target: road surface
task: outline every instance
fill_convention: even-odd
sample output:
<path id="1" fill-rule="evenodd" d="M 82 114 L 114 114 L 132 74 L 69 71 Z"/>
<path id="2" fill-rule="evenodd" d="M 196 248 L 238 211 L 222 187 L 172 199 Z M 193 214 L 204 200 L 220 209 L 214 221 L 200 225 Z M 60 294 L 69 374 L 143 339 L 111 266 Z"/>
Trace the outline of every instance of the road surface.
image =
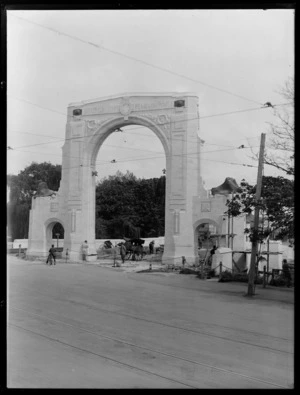
<path id="1" fill-rule="evenodd" d="M 7 388 L 275 388 L 293 388 L 294 376 L 294 320 L 293 289 L 257 289 L 255 298 L 245 298 L 246 284 L 198 280 L 195 276 L 161 273 L 141 273 L 127 272 L 119 268 L 103 267 L 99 265 L 62 263 L 53 266 L 27 261 L 9 256 L 8 264 Z"/>

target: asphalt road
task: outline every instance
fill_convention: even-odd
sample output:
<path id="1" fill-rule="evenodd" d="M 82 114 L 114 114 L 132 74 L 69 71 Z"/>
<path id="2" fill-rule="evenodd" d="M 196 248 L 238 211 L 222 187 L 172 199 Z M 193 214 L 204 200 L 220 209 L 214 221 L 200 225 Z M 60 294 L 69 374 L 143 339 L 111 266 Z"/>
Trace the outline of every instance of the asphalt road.
<path id="1" fill-rule="evenodd" d="M 293 388 L 294 376 L 294 295 L 291 289 L 263 289 L 258 287 L 254 298 L 243 297 L 247 285 L 238 283 L 222 283 L 200 280 L 190 275 L 127 272 L 120 268 L 102 267 L 98 265 L 68 264 L 59 263 L 55 266 L 21 260 L 14 257 L 8 257 L 8 267 L 7 388 L 244 388 Z"/>

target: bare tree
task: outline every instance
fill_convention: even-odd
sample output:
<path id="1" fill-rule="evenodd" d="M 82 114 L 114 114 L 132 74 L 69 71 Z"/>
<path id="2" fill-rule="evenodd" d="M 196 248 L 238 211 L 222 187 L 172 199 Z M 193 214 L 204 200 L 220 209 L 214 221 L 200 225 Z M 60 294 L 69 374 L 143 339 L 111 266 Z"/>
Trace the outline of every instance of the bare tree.
<path id="1" fill-rule="evenodd" d="M 284 172 L 288 175 L 294 175 L 294 100 L 294 77 L 289 77 L 279 92 L 286 101 L 283 106 L 274 106 L 274 114 L 277 119 L 277 123 L 270 123 L 271 135 L 266 151 L 264 161 L 265 164 L 272 166 Z"/>

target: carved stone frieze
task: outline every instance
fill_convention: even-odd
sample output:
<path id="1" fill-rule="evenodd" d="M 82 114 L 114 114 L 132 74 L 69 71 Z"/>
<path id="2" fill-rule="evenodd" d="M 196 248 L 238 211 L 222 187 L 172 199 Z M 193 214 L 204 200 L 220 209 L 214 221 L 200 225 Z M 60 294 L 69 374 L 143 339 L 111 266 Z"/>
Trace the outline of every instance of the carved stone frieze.
<path id="1" fill-rule="evenodd" d="M 100 128 L 102 124 L 110 119 L 112 119 L 111 117 L 108 117 L 97 120 L 86 120 L 87 128 L 88 133 L 94 133 Z"/>
<path id="2" fill-rule="evenodd" d="M 148 113 L 144 113 L 142 114 L 138 114 L 141 115 L 141 116 L 149 119 L 158 125 L 159 125 L 161 129 L 166 130 L 166 131 L 170 129 L 170 124 L 171 118 L 170 120 L 170 115 L 164 113 L 158 114 Z"/>

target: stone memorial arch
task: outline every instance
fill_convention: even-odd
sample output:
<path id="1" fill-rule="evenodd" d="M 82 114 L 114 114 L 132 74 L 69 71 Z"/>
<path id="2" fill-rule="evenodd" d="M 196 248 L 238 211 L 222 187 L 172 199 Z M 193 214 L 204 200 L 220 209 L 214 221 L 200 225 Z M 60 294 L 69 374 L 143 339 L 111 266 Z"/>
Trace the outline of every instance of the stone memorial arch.
<path id="1" fill-rule="evenodd" d="M 197 248 L 194 235 L 194 224 L 199 219 L 197 202 L 203 193 L 202 180 L 200 174 L 200 151 L 201 141 L 198 135 L 199 127 L 198 98 L 195 94 L 185 93 L 153 93 L 145 94 L 130 93 L 122 95 L 70 104 L 68 108 L 65 142 L 62 148 L 62 176 L 59 189 L 55 196 L 40 196 L 33 198 L 30 216 L 28 255 L 46 255 L 51 241 L 51 232 L 55 222 L 60 222 L 64 228 L 64 254 L 68 248 L 70 259 L 81 259 L 81 245 L 84 240 L 88 240 L 90 254 L 95 253 L 95 204 L 96 160 L 99 149 L 107 137 L 117 129 L 129 125 L 140 125 L 151 129 L 162 143 L 166 157 L 166 193 L 165 216 L 165 245 L 163 258 L 164 263 L 179 263 L 184 255 L 189 262 L 195 262 L 197 258 Z"/>

